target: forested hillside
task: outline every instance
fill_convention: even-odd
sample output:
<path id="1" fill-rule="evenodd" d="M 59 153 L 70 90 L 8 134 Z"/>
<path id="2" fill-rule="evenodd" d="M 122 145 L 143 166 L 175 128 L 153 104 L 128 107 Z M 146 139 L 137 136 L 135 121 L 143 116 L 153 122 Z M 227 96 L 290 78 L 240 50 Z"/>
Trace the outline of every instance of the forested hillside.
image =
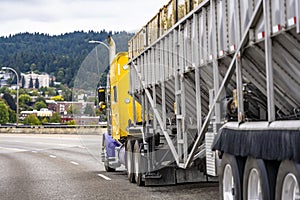
<path id="1" fill-rule="evenodd" d="M 33 33 L 35 34 L 27 33 L 22 33 L 5 37 L 0 37 L 0 67 L 8 66 L 14 68 L 20 73 L 24 73 L 29 71 L 44 72 L 56 76 L 58 81 L 71 87 L 74 80 L 74 76 L 77 72 L 82 62 L 95 46 L 87 42 L 91 40 L 105 41 L 108 35 L 112 35 L 116 43 L 117 51 L 127 51 L 127 46 L 128 40 L 132 37 L 132 33 L 122 32 L 111 33 L 104 30 L 99 32 L 89 31 L 91 32 L 78 32 L 68 33 L 57 36 L 52 36 L 45 34 Z M 108 56 L 108 52 L 107 54 L 101 56 Z"/>

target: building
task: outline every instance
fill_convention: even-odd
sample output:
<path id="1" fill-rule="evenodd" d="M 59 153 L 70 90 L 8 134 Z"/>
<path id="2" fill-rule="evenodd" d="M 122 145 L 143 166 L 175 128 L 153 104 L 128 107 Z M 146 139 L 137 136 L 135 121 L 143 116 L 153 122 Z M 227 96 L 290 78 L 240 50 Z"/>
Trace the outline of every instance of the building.
<path id="1" fill-rule="evenodd" d="M 37 86 L 36 85 L 36 80 L 40 81 L 39 82 L 39 88 L 44 87 L 49 87 L 50 81 L 50 76 L 48 74 L 44 73 L 40 74 L 36 74 L 32 72 L 31 73 L 23 74 L 22 72 L 21 76 L 25 81 L 24 88 L 29 88 L 31 78 L 33 82 L 33 87 Z"/>
<path id="2" fill-rule="evenodd" d="M 47 109 L 44 108 L 39 111 L 35 110 L 31 111 L 21 111 L 19 118 L 22 120 L 24 120 L 28 115 L 33 114 L 37 116 L 38 117 L 51 117 L 53 113 L 53 112 Z"/>
<path id="3" fill-rule="evenodd" d="M 92 108 L 94 107 L 94 103 L 92 102 L 74 102 L 62 101 L 46 100 L 47 108 L 52 111 L 60 114 L 61 115 L 69 115 L 67 114 L 79 115 L 84 114 L 85 109 L 88 105 L 92 107 Z M 74 113 L 68 113 L 68 111 L 72 111 Z"/>
<path id="4" fill-rule="evenodd" d="M 12 78 L 12 77 L 11 73 L 4 71 L 0 71 L 0 87 L 7 86 L 7 84 L 8 80 Z"/>

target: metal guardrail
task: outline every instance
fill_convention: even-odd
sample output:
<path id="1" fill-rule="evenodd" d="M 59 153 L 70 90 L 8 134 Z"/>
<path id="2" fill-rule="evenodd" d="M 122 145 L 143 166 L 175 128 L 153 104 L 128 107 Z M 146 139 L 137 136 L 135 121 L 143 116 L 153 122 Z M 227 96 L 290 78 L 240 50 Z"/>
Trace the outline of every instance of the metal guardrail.
<path id="1" fill-rule="evenodd" d="M 19 126 L 12 124 L 0 124 L 0 129 L 3 128 L 42 128 L 40 129 L 45 128 L 77 128 L 105 128 L 108 126 L 104 124 L 102 125 L 72 125 L 56 124 L 38 125 L 17 125 Z"/>

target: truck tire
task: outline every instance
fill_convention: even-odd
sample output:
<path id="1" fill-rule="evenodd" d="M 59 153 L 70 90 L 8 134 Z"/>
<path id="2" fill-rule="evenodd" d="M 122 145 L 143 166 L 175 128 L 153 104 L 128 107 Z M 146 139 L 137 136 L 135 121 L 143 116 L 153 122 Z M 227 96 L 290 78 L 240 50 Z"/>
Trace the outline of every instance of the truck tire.
<path id="1" fill-rule="evenodd" d="M 300 184 L 300 165 L 295 163 L 291 161 L 286 160 L 281 162 L 277 176 L 276 185 L 276 192 L 275 199 L 278 200 L 300 199 L 299 182 Z"/>
<path id="2" fill-rule="evenodd" d="M 246 200 L 250 199 L 267 200 L 274 199 L 271 196 L 270 183 L 269 182 L 267 170 L 264 161 L 261 159 L 257 159 L 250 157 L 248 157 L 248 158 L 245 165 L 243 181 L 243 199 Z"/>
<path id="3" fill-rule="evenodd" d="M 116 169 L 109 166 L 109 162 L 107 154 L 106 143 L 104 135 L 103 137 L 103 141 L 104 139 L 103 145 L 104 157 L 105 155 L 104 160 L 104 167 L 106 172 L 115 172 Z"/>
<path id="4" fill-rule="evenodd" d="M 135 181 L 134 171 L 133 156 L 133 142 L 135 141 L 128 140 L 126 144 L 126 164 L 128 179 L 130 183 L 134 183 Z"/>
<path id="5" fill-rule="evenodd" d="M 242 199 L 242 182 L 243 166 L 240 161 L 239 163 L 237 160 L 235 156 L 225 153 L 224 154 L 222 158 L 222 162 L 220 170 L 221 175 L 220 173 L 219 179 L 220 178 L 219 184 L 220 188 L 220 199 L 224 200 L 228 200 L 233 199 L 238 200 Z"/>
<path id="6" fill-rule="evenodd" d="M 134 161 L 135 177 L 136 184 L 139 186 L 144 186 L 144 182 L 142 178 L 142 174 L 144 170 L 142 160 L 141 154 L 140 147 L 138 140 L 137 139 L 134 146 L 133 157 Z"/>

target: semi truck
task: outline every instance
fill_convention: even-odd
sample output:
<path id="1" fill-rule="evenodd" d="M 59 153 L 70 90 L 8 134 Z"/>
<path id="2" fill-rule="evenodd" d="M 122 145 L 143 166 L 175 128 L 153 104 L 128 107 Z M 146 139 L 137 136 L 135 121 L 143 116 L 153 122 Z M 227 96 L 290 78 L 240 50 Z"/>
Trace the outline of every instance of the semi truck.
<path id="1" fill-rule="evenodd" d="M 136 182 L 138 186 L 165 185 L 212 180 L 219 180 L 220 192 L 220 199 L 299 199 L 300 167 L 300 21 L 300 0 L 172 0 L 162 8 L 128 43 L 128 52 L 117 54 L 111 63 L 107 87 L 99 89 L 99 101 L 107 106 L 108 120 L 108 127 L 103 139 L 101 156 L 107 171 L 113 171 L 122 164 L 126 166 L 129 182 Z M 115 45 L 110 41 L 113 50 Z"/>

